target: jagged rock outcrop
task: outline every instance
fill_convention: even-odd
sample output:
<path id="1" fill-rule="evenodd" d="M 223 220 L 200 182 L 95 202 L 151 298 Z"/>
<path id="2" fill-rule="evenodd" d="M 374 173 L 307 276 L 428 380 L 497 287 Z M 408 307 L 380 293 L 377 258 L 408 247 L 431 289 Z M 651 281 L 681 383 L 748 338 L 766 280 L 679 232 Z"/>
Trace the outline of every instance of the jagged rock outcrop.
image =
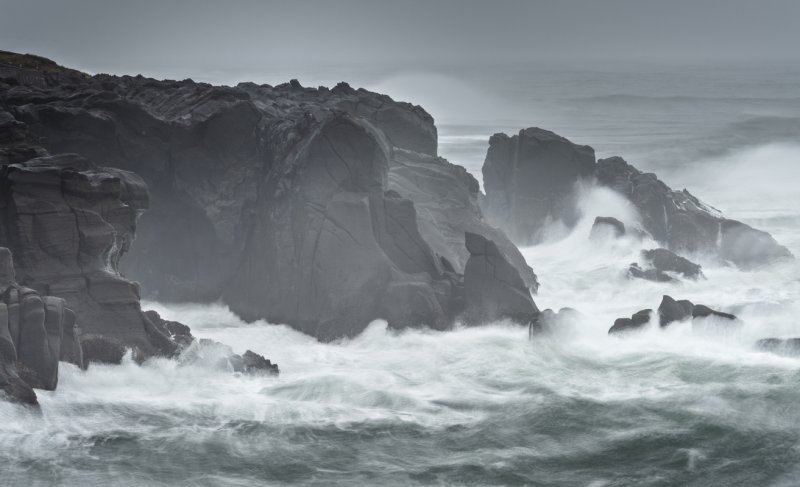
<path id="1" fill-rule="evenodd" d="M 577 145 L 549 131 L 538 128 L 528 128 L 511 137 L 502 133 L 494 134 L 489 141 L 489 146 L 482 171 L 486 196 L 483 202 L 483 208 L 490 222 L 506 232 L 513 241 L 525 245 L 536 242 L 545 223 L 551 220 L 560 221 L 571 227 L 578 219 L 576 185 L 581 179 L 592 179 L 595 162 L 594 150 L 590 147 Z"/>
<path id="2" fill-rule="evenodd" d="M 37 404 L 35 389 L 55 390 L 58 382 L 58 361 L 67 361 L 84 367 L 80 345 L 76 340 L 75 315 L 71 309 L 67 308 L 64 300 L 53 296 L 44 296 L 32 289 L 17 284 L 12 253 L 6 248 L 0 246 L 0 391 L 10 400 L 27 404 Z"/>
<path id="3" fill-rule="evenodd" d="M 190 345 L 186 347 L 178 358 L 178 363 L 184 365 L 198 365 L 215 368 L 222 370 L 257 375 L 279 375 L 280 371 L 278 365 L 274 364 L 263 356 L 248 349 L 243 355 L 235 354 L 230 346 L 208 339 L 192 340 Z"/>
<path id="4" fill-rule="evenodd" d="M 478 181 L 462 167 L 451 163 L 442 158 L 395 148 L 389 170 L 388 182 L 390 190 L 413 202 L 417 212 L 419 231 L 436 255 L 446 260 L 456 273 L 463 274 L 469 254 L 464 243 L 465 232 L 480 234 L 494 242 L 502 254 L 518 271 L 526 286 L 536 293 L 539 284 L 536 276 L 516 246 L 498 229 L 491 226 L 481 217 L 481 211 L 478 203 L 480 192 Z"/>
<path id="5" fill-rule="evenodd" d="M 514 267 L 508 262 L 495 244 L 481 235 L 470 233 L 466 233 L 466 246 L 470 254 L 464 273 L 464 298 L 466 305 L 464 317 L 466 323 L 482 323 L 504 319 L 509 319 L 518 323 L 529 324 L 537 320 L 539 311 L 532 298 L 530 292 Z"/>
<path id="6" fill-rule="evenodd" d="M 637 330 L 642 328 L 650 322 L 652 313 L 652 309 L 644 309 L 646 310 L 641 310 L 635 313 L 629 318 L 617 318 L 608 332 L 609 335 L 614 334 L 621 334 Z"/>
<path id="7" fill-rule="evenodd" d="M 134 170 L 149 185 L 151 209 L 138 220 L 137 238 L 120 266 L 124 274 L 141 282 L 148 295 L 159 299 L 207 301 L 221 298 L 245 319 L 263 318 L 292 326 L 323 340 L 355 335 L 373 319 L 386 318 L 392 326 L 448 327 L 464 309 L 462 276 L 470 256 L 464 245 L 464 232 L 479 233 L 494 242 L 503 259 L 511 264 L 526 289 L 537 290 L 536 277 L 514 245 L 498 230 L 486 224 L 477 205 L 478 185 L 463 169 L 437 157 L 436 129 L 430 116 L 420 108 L 341 83 L 333 88 L 304 88 L 296 81 L 276 87 L 243 83 L 235 87 L 218 87 L 191 81 L 158 81 L 141 77 L 97 75 L 65 87 L 56 82 L 33 86 L 20 81 L 0 86 L 0 103 L 17 123 L 23 123 L 53 151 L 74 152 L 125 171 Z M 147 330 L 163 331 L 146 319 Z"/>
<path id="8" fill-rule="evenodd" d="M 629 277 L 649 280 L 657 282 L 671 282 L 676 280 L 675 276 L 680 276 L 687 279 L 695 280 L 704 277 L 701 266 L 690 261 L 666 249 L 660 248 L 657 249 L 645 250 L 640 253 L 645 264 L 643 266 L 636 263 L 631 264 L 628 270 Z"/>
<path id="9" fill-rule="evenodd" d="M 704 321 L 694 323 L 694 319 L 712 317 L 721 318 L 721 323 L 736 324 L 742 323 L 737 317 L 731 314 L 714 310 L 702 304 L 695 304 L 687 300 L 677 300 L 665 294 L 656 312 L 659 319 L 659 326 L 663 328 L 675 323 L 691 319 L 695 325 Z M 630 318 L 619 318 L 609 330 L 609 334 L 612 334 L 640 329 L 650 321 L 652 310 L 647 308 L 636 313 Z"/>
<path id="10" fill-rule="evenodd" d="M 142 180 L 132 173 L 115 169 L 97 167 L 84 158 L 73 153 L 38 157 L 24 162 L 0 167 L 0 244 L 11 249 L 17 264 L 17 281 L 43 294 L 63 298 L 80 318 L 82 333 L 89 335 L 99 335 L 137 349 L 146 356 L 158 353 L 172 354 L 174 348 L 165 337 L 146 320 L 140 308 L 138 285 L 121 277 L 118 271 L 119 259 L 129 249 L 134 237 L 137 216 L 147 205 L 147 190 Z"/>
<path id="11" fill-rule="evenodd" d="M 784 247 L 778 244 L 769 234 L 737 221 L 724 218 L 719 211 L 701 202 L 686 190 L 674 191 L 657 178 L 655 174 L 642 172 L 618 157 L 598 160 L 595 173 L 598 183 L 610 187 L 628 198 L 637 208 L 642 218 L 642 225 L 653 237 L 672 251 L 686 253 L 711 253 L 742 268 L 749 268 L 778 259 L 792 257 L 791 253 Z"/>
<path id="12" fill-rule="evenodd" d="M 788 249 L 778 244 L 769 234 L 737 221 L 725 218 L 719 211 L 703 203 L 686 190 L 674 191 L 651 173 L 643 173 L 619 157 L 612 157 L 594 162 L 594 151 L 589 147 L 576 145 L 550 132 L 533 128 L 522 130 L 518 136 L 510 137 L 504 134 L 492 135 L 483 170 L 486 196 L 482 203 L 489 223 L 503 228 L 516 243 L 527 244 L 537 241 L 535 237 L 548 220 L 558 220 L 569 226 L 576 221 L 578 210 L 575 204 L 575 185 L 590 179 L 623 195 L 636 207 L 641 217 L 642 227 L 657 241 L 673 252 L 686 254 L 703 253 L 717 256 L 742 268 L 749 268 L 792 256 Z"/>
<path id="13" fill-rule="evenodd" d="M 601 240 L 609 237 L 614 238 L 618 238 L 624 236 L 626 233 L 626 229 L 624 223 L 617 219 L 612 217 L 606 217 L 598 216 L 595 219 L 590 232 L 590 238 L 594 240 Z"/>
<path id="14" fill-rule="evenodd" d="M 681 300 L 677 301 L 670 296 L 664 295 L 658 309 L 659 323 L 661 327 L 665 327 L 674 322 L 680 322 L 693 317 L 694 304 L 687 300 Z"/>

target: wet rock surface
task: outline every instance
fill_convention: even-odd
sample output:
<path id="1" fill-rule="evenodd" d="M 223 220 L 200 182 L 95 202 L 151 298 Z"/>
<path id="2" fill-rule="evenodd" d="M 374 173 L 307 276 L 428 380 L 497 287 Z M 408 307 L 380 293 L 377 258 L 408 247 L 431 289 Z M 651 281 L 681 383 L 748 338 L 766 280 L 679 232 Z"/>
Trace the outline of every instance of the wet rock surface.
<path id="1" fill-rule="evenodd" d="M 571 227 L 578 219 L 576 183 L 592 178 L 595 162 L 594 150 L 590 147 L 578 145 L 549 131 L 538 128 L 527 128 L 512 136 L 500 133 L 491 136 L 483 170 L 485 193 L 484 210 L 490 222 L 505 231 L 513 241 L 523 245 L 528 245 L 539 241 L 539 232 L 549 220 L 561 221 Z"/>
<path id="2" fill-rule="evenodd" d="M 333 88 L 305 88 L 297 81 L 277 86 L 244 83 L 229 88 L 190 81 L 158 81 L 141 77 L 97 75 L 73 82 L 68 88 L 55 80 L 33 85 L 22 83 L 0 85 L 0 102 L 8 124 L 24 126 L 51 152 L 72 152 L 115 168 L 121 181 L 128 181 L 124 171 L 135 171 L 150 190 L 149 209 L 137 222 L 137 241 L 119 241 L 112 267 L 137 280 L 148 297 L 172 301 L 213 301 L 221 298 L 241 317 L 287 324 L 323 340 L 356 335 L 373 319 L 386 318 L 393 327 L 426 326 L 448 328 L 464 309 L 462 281 L 470 255 L 463 242 L 466 231 L 490 238 L 505 261 L 511 263 L 527 290 L 537 290 L 537 278 L 515 246 L 498 230 L 485 223 L 477 203 L 478 183 L 462 168 L 437 157 L 437 132 L 432 118 L 423 109 L 341 83 Z M 127 321 L 126 330 L 136 329 L 130 321 L 140 321 L 139 335 L 119 339 L 157 353 L 170 353 L 171 334 L 139 315 Z M 103 299 L 135 308 L 139 286 L 125 291 L 125 283 L 105 275 L 93 288 Z M 123 193 L 135 202 L 145 204 L 133 186 Z"/>
<path id="3" fill-rule="evenodd" d="M 26 404 L 38 404 L 34 389 L 55 390 L 58 382 L 58 364 L 60 360 L 69 361 L 80 367 L 84 365 L 79 343 L 75 341 L 75 316 L 63 299 L 51 296 L 44 296 L 32 289 L 19 285 L 16 280 L 12 253 L 6 248 L 0 246 L 0 392 L 4 393 L 6 399 Z"/>
<path id="4" fill-rule="evenodd" d="M 726 218 L 717 210 L 701 201 L 686 190 L 675 191 L 662 182 L 655 174 L 642 172 L 619 157 L 600 159 L 595 163 L 594 152 L 590 147 L 577 145 L 552 133 L 531 127 L 512 137 L 502 134 L 492 136 L 483 169 L 486 194 L 483 205 L 489 223 L 504 229 L 517 244 L 536 243 L 536 237 L 548 222 L 558 221 L 570 227 L 577 221 L 578 213 L 575 187 L 580 184 L 592 180 L 621 194 L 636 207 L 641 217 L 643 229 L 668 250 L 682 254 L 706 253 L 746 269 L 793 257 L 789 250 L 777 243 L 771 235 L 740 222 Z"/>
<path id="5" fill-rule="evenodd" d="M 466 245 L 470 255 L 464 274 L 464 291 L 466 307 L 464 318 L 465 323 L 479 324 L 502 319 L 508 319 L 521 324 L 528 324 L 536 321 L 539 311 L 534 302 L 528 289 L 514 267 L 507 261 L 494 243 L 478 234 L 466 233 Z"/>
<path id="6" fill-rule="evenodd" d="M 665 294 L 656 312 L 660 328 L 664 328 L 674 323 L 691 320 L 693 326 L 702 325 L 706 322 L 702 319 L 711 317 L 718 319 L 713 323 L 725 326 L 742 324 L 739 318 L 732 314 L 714 310 L 705 305 L 693 303 L 687 300 L 677 300 Z M 630 318 L 619 318 L 609 330 L 609 334 L 613 334 L 640 329 L 649 322 L 653 311 L 649 309 L 638 311 Z M 700 319 L 699 323 L 694 321 Z"/>
<path id="7" fill-rule="evenodd" d="M 619 334 L 637 330 L 642 328 L 650 322 L 652 313 L 652 309 L 644 309 L 646 310 L 641 310 L 635 313 L 629 318 L 619 318 L 614 322 L 613 326 L 609 329 L 608 334 Z"/>
<path id="8" fill-rule="evenodd" d="M 628 270 L 629 277 L 644 279 L 659 282 L 672 282 L 677 280 L 676 277 L 680 277 L 694 280 L 705 277 L 700 266 L 666 249 L 658 248 L 659 249 L 644 250 L 641 254 L 644 265 L 636 263 L 631 264 Z"/>
<path id="9" fill-rule="evenodd" d="M 596 217 L 591 230 L 590 237 L 594 240 L 606 238 L 606 237 L 619 238 L 626 235 L 626 229 L 624 223 L 617 219 L 612 217 Z"/>

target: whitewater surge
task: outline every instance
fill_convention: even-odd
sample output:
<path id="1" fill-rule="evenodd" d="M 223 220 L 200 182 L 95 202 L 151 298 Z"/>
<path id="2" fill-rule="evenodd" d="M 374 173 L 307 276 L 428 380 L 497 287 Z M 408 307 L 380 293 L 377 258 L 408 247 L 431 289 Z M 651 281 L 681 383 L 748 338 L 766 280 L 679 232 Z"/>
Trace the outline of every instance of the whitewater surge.
<path id="1" fill-rule="evenodd" d="M 280 377 L 236 375 L 210 364 L 153 359 L 140 366 L 127 359 L 121 366 L 92 365 L 86 372 L 62 363 L 57 391 L 38 391 L 41 413 L 0 401 L 0 486 L 65 485 L 242 486 L 259 485 L 430 485 L 661 486 L 798 485 L 800 476 L 800 359 L 754 350 L 758 338 L 800 336 L 800 263 L 793 260 L 744 273 L 698 254 L 706 279 L 667 284 L 627 279 L 624 270 L 655 242 L 630 238 L 598 242 L 588 240 L 595 216 L 613 216 L 634 227 L 639 217 L 629 204 L 608 190 L 586 186 L 581 197 L 582 218 L 573 230 L 552 224 L 542 245 L 521 249 L 542 283 L 536 302 L 542 308 L 575 307 L 582 316 L 530 342 L 525 328 L 505 323 L 441 333 L 423 329 L 397 332 L 378 320 L 357 338 L 324 344 L 282 325 L 242 322 L 223 305 L 144 303 L 144 307 L 191 326 L 194 336 L 221 341 L 240 353 L 250 348 L 280 365 Z M 651 80 L 654 93 L 671 92 L 675 76 L 594 78 L 555 74 L 539 80 L 536 91 L 523 78 L 496 85 L 522 107 L 508 119 L 440 126 L 442 155 L 465 165 L 478 179 L 488 136 L 497 131 L 539 125 L 598 148 L 598 156 L 622 155 L 639 167 L 655 170 L 670 187 L 684 188 L 730 216 L 765 230 L 800 256 L 800 191 L 797 187 L 800 147 L 794 142 L 749 143 L 752 131 L 740 122 L 762 117 L 785 117 L 797 104 L 763 98 L 773 91 L 771 83 L 736 84 L 730 90 L 754 90 L 746 103 L 711 98 L 718 88 L 718 77 L 696 73 L 678 87 L 688 93 L 697 85 L 710 91 L 677 106 L 670 100 L 609 97 L 619 92 L 639 94 L 642 79 Z M 663 293 L 736 314 L 745 324 L 734 329 L 677 323 L 662 331 L 655 325 L 627 337 L 607 336 L 613 321 L 644 308 L 658 308 Z M 697 106 L 712 107 L 707 118 L 686 116 L 697 113 Z M 474 97 L 482 91 L 460 86 L 457 93 Z M 477 106 L 491 109 L 495 100 Z"/>
<path id="2" fill-rule="evenodd" d="M 546 243 L 522 251 L 541 277 L 540 308 L 570 306 L 582 311 L 581 318 L 531 342 L 525 328 L 505 323 L 440 333 L 428 330 L 393 331 L 377 320 L 358 338 L 324 344 L 282 325 L 242 322 L 223 305 L 171 305 L 147 302 L 145 307 L 190 325 L 195 335 L 229 344 L 237 353 L 251 348 L 281 365 L 280 377 L 237 375 L 208 364 L 185 364 L 156 358 L 140 366 L 128 360 L 121 366 L 93 365 L 85 372 L 63 363 L 58 391 L 40 392 L 41 414 L 0 402 L 0 449 L 7 485 L 85 484 L 200 485 L 239 485 L 297 483 L 316 485 L 742 485 L 794 485 L 799 475 L 800 409 L 800 359 L 753 350 L 754 341 L 765 336 L 786 336 L 797 332 L 800 267 L 793 262 L 747 274 L 726 266 L 704 266 L 707 280 L 666 285 L 626 279 L 624 268 L 653 242 L 626 239 L 597 243 L 587 239 L 595 215 L 611 215 L 635 226 L 638 217 L 627 203 L 605 189 L 586 188 L 582 199 L 583 217 L 574 230 L 554 229 Z M 614 319 L 645 307 L 657 307 L 664 292 L 734 312 L 745 320 L 743 328 L 700 332 L 683 322 L 662 331 L 654 324 L 642 332 L 623 338 L 606 334 Z"/>

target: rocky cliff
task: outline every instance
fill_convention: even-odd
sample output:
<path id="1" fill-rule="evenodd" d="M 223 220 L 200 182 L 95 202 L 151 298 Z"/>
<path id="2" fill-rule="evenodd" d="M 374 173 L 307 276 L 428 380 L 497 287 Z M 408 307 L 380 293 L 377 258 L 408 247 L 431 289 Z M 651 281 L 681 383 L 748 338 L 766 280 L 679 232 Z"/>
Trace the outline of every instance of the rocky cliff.
<path id="1" fill-rule="evenodd" d="M 5 399 L 27 404 L 37 404 L 37 399 L 33 388 L 54 390 L 58 382 L 58 361 L 67 361 L 83 367 L 83 358 L 74 311 L 66 306 L 66 300 L 52 296 L 44 296 L 34 290 L 17 284 L 13 256 L 7 248 L 0 247 L 0 396 L 5 395 Z"/>
<path id="2" fill-rule="evenodd" d="M 387 318 L 391 326 L 448 326 L 464 312 L 464 282 L 470 253 L 465 244 L 465 232 L 475 233 L 495 243 L 498 254 L 518 276 L 526 293 L 538 287 L 536 277 L 510 239 L 484 221 L 478 205 L 478 183 L 462 168 L 437 157 L 437 133 L 431 117 L 423 109 L 341 83 L 333 88 L 304 88 L 297 81 L 277 86 L 246 84 L 224 87 L 186 81 L 158 81 L 141 77 L 101 75 L 65 81 L 47 78 L 34 84 L 13 75 L 0 81 L 0 101 L 10 125 L 25 125 L 50 153 L 73 153 L 115 168 L 117 178 L 135 171 L 149 188 L 151 208 L 138 219 L 136 242 L 117 237 L 109 255 L 112 268 L 139 282 L 145 295 L 166 300 L 212 301 L 221 298 L 241 317 L 287 323 L 324 340 L 356 334 L 375 318 Z M 136 206 L 121 195 L 119 201 L 131 209 Z M 136 190 L 123 184 L 127 195 L 135 198 Z M 127 253 L 121 262 L 114 252 Z"/>

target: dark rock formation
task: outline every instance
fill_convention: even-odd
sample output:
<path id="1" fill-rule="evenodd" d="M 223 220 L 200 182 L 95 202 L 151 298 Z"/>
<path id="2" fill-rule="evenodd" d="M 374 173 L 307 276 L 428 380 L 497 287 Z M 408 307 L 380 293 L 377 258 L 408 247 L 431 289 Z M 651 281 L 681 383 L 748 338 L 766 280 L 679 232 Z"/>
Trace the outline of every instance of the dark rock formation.
<path id="1" fill-rule="evenodd" d="M 528 128 L 511 137 L 501 132 L 490 137 L 489 146 L 483 168 L 483 176 L 485 193 L 484 210 L 490 222 L 506 232 L 513 241 L 522 244 L 536 243 L 539 232 L 548 220 L 559 220 L 570 226 L 574 224 L 579 216 L 576 207 L 576 183 L 582 179 L 592 179 L 595 162 L 594 150 L 590 147 L 577 145 L 549 131 L 537 128 Z"/>
<path id="2" fill-rule="evenodd" d="M 483 323 L 503 319 L 509 319 L 518 323 L 527 324 L 535 321 L 539 312 L 528 290 L 516 269 L 507 261 L 494 243 L 478 234 L 466 233 L 466 246 L 470 254 L 464 274 L 464 292 L 466 307 L 464 318 L 465 323 Z"/>
<path id="3" fill-rule="evenodd" d="M 656 268 L 643 268 L 637 263 L 631 263 L 627 271 L 627 275 L 632 278 L 642 279 L 657 282 L 673 282 L 677 280 L 672 276 Z"/>
<path id="4" fill-rule="evenodd" d="M 618 238 L 625 235 L 626 231 L 624 223 L 617 219 L 612 217 L 596 217 L 591 230 L 590 238 L 595 239 L 602 239 L 608 237 Z"/>
<path id="5" fill-rule="evenodd" d="M 704 305 L 700 304 L 696 305 L 687 300 L 676 300 L 665 294 L 657 310 L 659 321 L 660 328 L 666 327 L 673 323 L 683 321 L 690 319 L 703 318 L 711 316 L 717 317 L 733 323 L 740 323 L 737 317 L 731 314 L 716 311 Z M 648 323 L 652 310 L 648 309 L 637 312 L 630 318 L 619 318 L 609 330 L 609 334 L 638 329 Z"/>
<path id="6" fill-rule="evenodd" d="M 92 334 L 88 334 L 81 337 L 81 343 L 84 360 L 87 366 L 92 363 L 113 364 L 120 364 L 129 349 L 121 342 L 114 338 L 108 338 L 101 335 Z M 134 356 L 133 359 L 140 359 L 140 356 Z"/>
<path id="7" fill-rule="evenodd" d="M 700 304 L 698 304 L 693 306 L 692 315 L 693 318 L 703 318 L 711 316 L 722 318 L 726 320 L 734 321 L 738 321 L 738 319 L 735 315 L 718 311 L 712 309 L 707 306 Z"/>
<path id="8" fill-rule="evenodd" d="M 6 248 L 0 247 L 0 391 L 10 400 L 27 404 L 36 404 L 37 400 L 33 388 L 55 390 L 58 380 L 58 361 L 65 359 L 83 367 L 80 345 L 74 341 L 75 314 L 65 306 L 65 300 L 51 296 L 44 296 L 29 288 L 20 285 L 16 282 L 14 261 L 11 252 Z"/>
<path id="9" fill-rule="evenodd" d="M 559 331 L 561 329 L 574 325 L 580 321 L 583 317 L 582 313 L 575 309 L 566 307 L 561 309 L 557 312 L 551 309 L 542 310 L 529 325 L 529 339 L 542 333 L 550 333 Z"/>
<path id="10" fill-rule="evenodd" d="M 192 342 L 182 353 L 178 359 L 179 363 L 186 365 L 199 365 L 227 371 L 252 374 L 278 375 L 280 371 L 277 364 L 273 364 L 263 356 L 249 350 L 242 355 L 237 354 L 227 345 L 208 339 L 199 339 Z"/>
<path id="11" fill-rule="evenodd" d="M 784 247 L 779 245 L 768 233 L 754 229 L 743 223 L 724 218 L 718 210 L 704 204 L 686 190 L 674 191 L 651 173 L 643 173 L 618 157 L 598 160 L 595 173 L 598 183 L 611 188 L 628 198 L 639 210 L 644 228 L 658 241 L 674 252 L 691 253 L 711 253 L 742 268 L 748 268 L 777 259 L 792 257 L 791 253 Z"/>
<path id="12" fill-rule="evenodd" d="M 651 173 L 643 173 L 620 158 L 615 157 L 594 161 L 594 151 L 589 147 L 576 145 L 550 132 L 535 128 L 522 130 L 519 135 L 511 137 L 501 133 L 492 136 L 483 169 L 486 196 L 483 205 L 489 223 L 504 229 L 515 242 L 525 244 L 536 242 L 535 237 L 548 219 L 559 220 L 569 226 L 577 220 L 574 187 L 582 180 L 591 179 L 622 194 L 635 206 L 641 215 L 643 228 L 656 240 L 675 253 L 708 253 L 743 268 L 749 268 L 779 259 L 792 257 L 791 253 L 768 234 L 740 222 L 723 217 L 720 212 L 701 202 L 686 190 L 674 191 Z"/>
<path id="13" fill-rule="evenodd" d="M 642 251 L 642 258 L 656 269 L 663 272 L 672 272 L 689 279 L 696 279 L 704 277 L 700 266 L 666 249 L 660 248 Z"/>
<path id="14" fill-rule="evenodd" d="M 176 344 L 182 349 L 190 345 L 194 340 L 189 327 L 179 322 L 174 321 L 164 320 L 161 317 L 156 311 L 149 310 L 144 313 L 151 324 L 160 331 L 163 335 L 168 336 L 170 340 Z"/>
<path id="15" fill-rule="evenodd" d="M 35 85 L 0 81 L 0 103 L 12 118 L 8 123 L 26 125 L 52 152 L 72 152 L 120 169 L 136 171 L 149 186 L 152 208 L 139 219 L 135 244 L 121 247 L 127 254 L 121 270 L 141 283 L 147 295 L 167 300 L 211 301 L 221 298 L 241 317 L 285 323 L 324 340 L 357 334 L 373 319 L 386 318 L 392 326 L 448 327 L 464 307 L 463 276 L 469 257 L 464 245 L 464 232 L 480 234 L 492 241 L 505 261 L 511 264 L 526 289 L 537 290 L 536 277 L 506 235 L 486 224 L 477 205 L 478 185 L 463 169 L 437 157 L 437 133 L 431 117 L 420 108 L 341 83 L 333 88 L 305 88 L 297 81 L 275 87 L 245 83 L 232 87 L 215 87 L 207 84 L 100 75 L 72 82 L 69 87 L 53 81 Z M 148 340 L 126 338 L 122 341 L 159 352 L 173 341 L 157 320 L 140 319 Z M 131 304 L 128 309 L 141 316 L 137 307 Z"/>
<path id="16" fill-rule="evenodd" d="M 170 345 L 158 331 L 149 326 L 139 306 L 139 285 L 121 277 L 118 270 L 119 259 L 129 249 L 134 237 L 137 216 L 147 205 L 147 193 L 143 182 L 134 174 L 119 170 L 98 168 L 82 157 L 72 154 L 54 156 L 43 156 L 20 163 L 0 167 L 0 244 L 11 248 L 16 260 L 18 282 L 41 293 L 62 298 L 78 316 L 83 333 L 103 336 L 139 350 L 145 355 L 174 352 L 174 345 Z"/>
<path id="17" fill-rule="evenodd" d="M 517 248 L 503 232 L 487 224 L 481 216 L 478 200 L 480 191 L 478 181 L 462 167 L 441 158 L 395 148 L 389 171 L 388 180 L 390 190 L 413 202 L 416 209 L 420 232 L 435 254 L 445 259 L 456 273 L 463 274 L 469 254 L 464 243 L 465 232 L 477 233 L 494 242 L 504 257 L 517 269 L 526 286 L 536 293 L 539 284 L 536 277 Z"/>
<path id="18" fill-rule="evenodd" d="M 704 276 L 700 265 L 694 263 L 666 249 L 659 248 L 655 249 L 642 251 L 641 255 L 646 267 L 643 267 L 636 263 L 633 264 L 629 267 L 628 274 L 631 277 L 649 280 L 657 282 L 669 282 L 677 280 L 672 276 L 678 275 L 688 279 L 695 280 Z"/>
<path id="19" fill-rule="evenodd" d="M 674 322 L 679 322 L 693 317 L 693 311 L 694 307 L 693 303 L 687 300 L 683 300 L 677 301 L 668 295 L 664 295 L 658 309 L 660 327 L 665 327 Z"/>
<path id="20" fill-rule="evenodd" d="M 653 309 L 646 309 L 637 312 L 629 318 L 619 318 L 614 322 L 613 326 L 609 329 L 608 334 L 619 334 L 634 331 L 642 328 L 649 323 Z"/>

